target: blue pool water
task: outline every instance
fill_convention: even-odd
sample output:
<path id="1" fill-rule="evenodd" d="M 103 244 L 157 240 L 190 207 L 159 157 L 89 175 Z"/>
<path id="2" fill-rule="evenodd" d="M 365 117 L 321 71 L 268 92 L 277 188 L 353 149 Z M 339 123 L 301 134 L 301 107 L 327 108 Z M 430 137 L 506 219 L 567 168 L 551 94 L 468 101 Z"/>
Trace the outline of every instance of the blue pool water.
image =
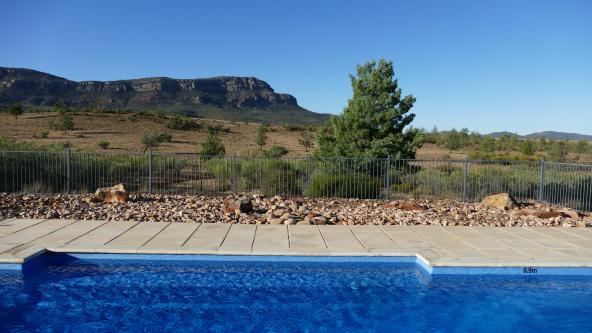
<path id="1" fill-rule="evenodd" d="M 0 273 L 0 332 L 243 332 L 592 332 L 592 277 L 454 276 L 429 276 L 412 264 L 378 263 L 244 262 L 173 262 L 151 261 L 74 260 L 41 267 L 32 272 L 16 273 Z"/>

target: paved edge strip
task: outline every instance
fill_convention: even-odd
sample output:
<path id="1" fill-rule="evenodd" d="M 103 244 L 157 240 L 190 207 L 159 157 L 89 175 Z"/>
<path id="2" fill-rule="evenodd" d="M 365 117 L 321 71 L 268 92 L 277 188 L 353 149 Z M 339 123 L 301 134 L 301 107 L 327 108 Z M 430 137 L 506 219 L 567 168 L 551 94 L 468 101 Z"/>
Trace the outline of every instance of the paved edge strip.
<path id="1" fill-rule="evenodd" d="M 412 256 L 332 255 L 288 255 L 284 253 L 275 255 L 258 255 L 254 254 L 242 255 L 208 254 L 178 254 L 94 253 L 68 252 L 53 252 L 42 248 L 27 257 L 23 258 L 15 258 L 14 262 L 0 262 L 0 271 L 22 271 L 28 263 L 38 261 L 42 262 L 46 255 L 54 254 L 63 255 L 84 260 L 132 260 L 175 261 L 208 261 L 231 262 L 320 262 L 343 263 L 359 263 L 363 262 L 370 263 L 414 263 L 424 272 L 430 275 L 506 275 L 535 276 L 540 275 L 544 276 L 555 275 L 581 275 L 592 276 L 592 267 L 562 266 L 556 264 L 529 266 L 524 266 L 519 264 L 494 266 L 461 266 L 433 265 L 420 254 Z"/>

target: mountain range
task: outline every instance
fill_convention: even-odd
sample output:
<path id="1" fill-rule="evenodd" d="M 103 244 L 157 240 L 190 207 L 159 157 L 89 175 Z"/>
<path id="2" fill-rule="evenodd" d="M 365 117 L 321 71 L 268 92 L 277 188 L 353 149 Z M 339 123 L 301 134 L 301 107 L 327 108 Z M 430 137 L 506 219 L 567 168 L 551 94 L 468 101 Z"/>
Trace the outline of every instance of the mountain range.
<path id="1" fill-rule="evenodd" d="M 276 123 L 318 124 L 327 120 L 329 115 L 312 112 L 299 106 L 295 97 L 288 94 L 276 93 L 272 87 L 264 81 L 253 77 L 226 76 L 194 79 L 176 79 L 165 77 L 157 77 L 111 81 L 74 81 L 32 69 L 0 67 L 0 107 L 5 107 L 14 103 L 22 103 L 25 107 L 46 108 L 52 107 L 58 102 L 68 107 L 81 108 L 125 109 L 132 111 L 148 111 L 156 109 L 163 109 L 172 113 L 180 113 L 196 117 Z"/>
<path id="2" fill-rule="evenodd" d="M 517 136 L 522 139 L 537 139 L 542 137 L 546 139 L 555 140 L 563 140 L 576 141 L 583 140 L 592 141 L 592 135 L 587 135 L 575 133 L 562 132 L 552 131 L 547 131 L 537 132 L 525 135 L 519 135 L 515 133 L 504 131 L 500 132 L 494 132 L 486 135 L 496 138 L 499 138 L 505 135 Z"/>

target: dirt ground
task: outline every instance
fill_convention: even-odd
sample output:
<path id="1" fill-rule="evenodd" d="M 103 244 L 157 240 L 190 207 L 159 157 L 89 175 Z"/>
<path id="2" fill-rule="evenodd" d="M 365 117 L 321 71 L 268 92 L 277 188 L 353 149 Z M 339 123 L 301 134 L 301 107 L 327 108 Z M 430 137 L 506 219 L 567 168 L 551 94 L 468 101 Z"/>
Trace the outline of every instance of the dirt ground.
<path id="1" fill-rule="evenodd" d="M 167 120 L 160 120 L 129 114 L 75 113 L 74 118 L 74 129 L 66 134 L 62 131 L 50 129 L 49 122 L 57 120 L 57 113 L 32 113 L 22 115 L 17 120 L 7 114 L 0 114 L 0 137 L 27 141 L 42 145 L 69 143 L 76 149 L 84 151 L 99 151 L 104 150 L 97 146 L 100 141 L 109 141 L 111 146 L 105 151 L 114 152 L 142 152 L 144 148 L 140 142 L 143 135 L 149 133 L 158 133 L 167 132 L 172 134 L 172 142 L 163 144 L 154 150 L 158 152 L 181 153 L 196 153 L 200 151 L 200 144 L 204 139 L 208 131 L 206 127 L 220 125 L 225 129 L 218 133 L 226 147 L 227 154 L 234 154 L 244 155 L 257 152 L 259 148 L 255 142 L 255 134 L 259 123 L 251 123 L 206 119 L 198 119 L 197 122 L 203 125 L 200 130 L 173 130 L 166 127 Z M 290 156 L 301 156 L 309 154 L 298 142 L 301 131 L 290 131 L 282 126 L 274 125 L 268 133 L 268 139 L 265 148 L 269 148 L 273 145 L 279 145 L 288 148 Z M 45 138 L 44 132 L 48 133 Z"/>
<path id="2" fill-rule="evenodd" d="M 49 121 L 57 121 L 57 113 L 47 113 L 30 113 L 22 115 L 16 120 L 8 114 L 0 113 L 0 137 L 28 141 L 39 145 L 60 144 L 68 142 L 76 149 L 84 151 L 133 152 L 142 152 L 144 148 L 140 142 L 143 135 L 147 133 L 158 133 L 167 132 L 173 134 L 172 142 L 163 144 L 154 150 L 158 152 L 177 153 L 196 153 L 200 151 L 200 144 L 204 139 L 207 132 L 207 126 L 221 125 L 225 129 L 218 134 L 225 144 L 228 154 L 248 155 L 256 152 L 260 149 L 255 143 L 255 132 L 260 123 L 252 123 L 207 119 L 200 119 L 196 121 L 203 125 L 202 129 L 185 131 L 167 129 L 167 120 L 158 120 L 129 113 L 125 114 L 78 113 L 74 115 L 74 129 L 66 134 L 50 128 Z M 268 133 L 268 141 L 265 147 L 267 149 L 274 145 L 285 146 L 289 151 L 288 156 L 304 156 L 310 154 L 298 142 L 301 134 L 299 130 L 291 131 L 280 125 L 273 125 Z M 466 155 L 458 152 L 451 152 L 431 144 L 425 144 L 418 152 L 417 157 L 425 159 L 440 159 L 444 158 L 461 159 Z M 104 140 L 110 142 L 109 148 L 104 150 L 99 147 L 97 143 Z M 46 131 L 48 137 L 43 137 Z"/>

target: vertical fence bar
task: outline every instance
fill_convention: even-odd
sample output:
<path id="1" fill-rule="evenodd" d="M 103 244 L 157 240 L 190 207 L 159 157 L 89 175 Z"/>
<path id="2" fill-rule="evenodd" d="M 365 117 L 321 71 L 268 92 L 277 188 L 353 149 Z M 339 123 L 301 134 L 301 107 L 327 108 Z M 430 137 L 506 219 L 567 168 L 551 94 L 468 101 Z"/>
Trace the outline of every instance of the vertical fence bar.
<path id="1" fill-rule="evenodd" d="M 464 162 L 464 166 L 463 185 L 463 194 L 462 199 L 463 197 L 463 202 L 466 202 L 467 200 L 468 180 L 468 158 L 469 157 L 465 156 Z"/>
<path id="2" fill-rule="evenodd" d="M 307 189 L 307 191 L 306 196 L 310 196 L 311 188 L 311 184 L 312 164 L 312 158 L 310 154 L 309 154 L 307 158 L 306 181 Z"/>
<path id="3" fill-rule="evenodd" d="M 71 152 L 71 148 L 69 145 L 66 149 L 66 193 L 69 194 L 70 192 L 70 166 Z"/>
<path id="4" fill-rule="evenodd" d="M 391 199 L 391 155 L 388 155 L 387 157 L 386 176 L 386 199 L 389 200 Z"/>
<path id="5" fill-rule="evenodd" d="M 540 180 L 539 185 L 540 183 L 539 196 L 539 202 L 543 202 L 544 196 L 545 176 L 545 163 L 544 158 L 541 158 L 540 165 Z"/>
<path id="6" fill-rule="evenodd" d="M 152 192 L 152 149 L 149 149 L 148 152 L 148 193 L 151 194 Z"/>
<path id="7" fill-rule="evenodd" d="M 231 178 L 232 186 L 232 191 L 233 193 L 237 193 L 237 157 L 236 153 L 233 154 L 232 165 L 232 174 Z"/>

